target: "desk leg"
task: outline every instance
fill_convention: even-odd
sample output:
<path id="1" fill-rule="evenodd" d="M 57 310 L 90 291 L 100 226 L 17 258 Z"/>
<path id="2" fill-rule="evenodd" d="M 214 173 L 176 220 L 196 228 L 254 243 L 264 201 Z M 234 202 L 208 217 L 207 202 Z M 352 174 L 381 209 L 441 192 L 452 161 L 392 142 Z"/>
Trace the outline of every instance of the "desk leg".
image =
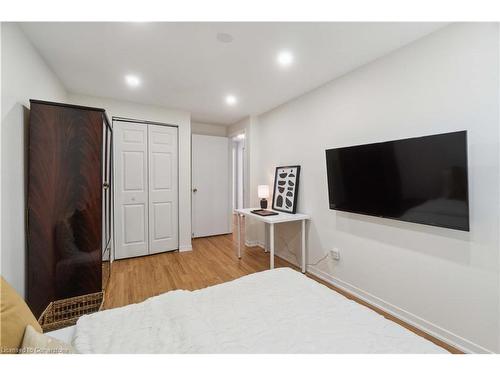
<path id="1" fill-rule="evenodd" d="M 264 247 L 264 251 L 265 253 L 269 252 L 269 247 L 268 249 L 266 241 L 267 237 L 267 223 L 264 223 L 265 227 L 265 232 L 264 230 L 265 236 Z"/>
<path id="2" fill-rule="evenodd" d="M 270 225 L 270 269 L 274 269 L 274 225 L 272 222 Z"/>
<path id="3" fill-rule="evenodd" d="M 237 214 L 238 219 L 237 220 L 237 227 L 238 232 L 237 236 L 238 240 L 238 258 L 241 259 L 241 215 L 239 214 Z"/>
<path id="4" fill-rule="evenodd" d="M 301 232 L 302 238 L 302 273 L 306 273 L 306 266 L 307 262 L 306 255 L 306 229 L 306 220 L 302 220 L 302 228 Z"/>

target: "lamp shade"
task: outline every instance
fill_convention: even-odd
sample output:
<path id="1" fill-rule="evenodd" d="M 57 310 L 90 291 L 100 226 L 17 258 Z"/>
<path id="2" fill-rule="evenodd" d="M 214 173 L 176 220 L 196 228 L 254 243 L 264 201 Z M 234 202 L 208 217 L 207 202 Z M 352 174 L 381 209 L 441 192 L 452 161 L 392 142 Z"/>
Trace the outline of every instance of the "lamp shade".
<path id="1" fill-rule="evenodd" d="M 269 198 L 269 186 L 267 185 L 258 185 L 258 198 L 265 199 Z"/>

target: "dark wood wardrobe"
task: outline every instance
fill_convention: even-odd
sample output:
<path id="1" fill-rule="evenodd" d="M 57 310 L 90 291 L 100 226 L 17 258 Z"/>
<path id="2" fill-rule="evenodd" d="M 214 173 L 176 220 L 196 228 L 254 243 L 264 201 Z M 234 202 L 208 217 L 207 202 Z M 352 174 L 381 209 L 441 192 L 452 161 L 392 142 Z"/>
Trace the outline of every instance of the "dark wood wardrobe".
<path id="1" fill-rule="evenodd" d="M 34 100 L 31 100 L 28 143 L 27 220 L 27 301 L 35 315 L 39 316 L 50 302 L 60 299 L 98 292 L 105 286 L 109 273 L 111 238 L 112 197 L 111 193 L 112 161 L 112 129 L 103 109 Z"/>

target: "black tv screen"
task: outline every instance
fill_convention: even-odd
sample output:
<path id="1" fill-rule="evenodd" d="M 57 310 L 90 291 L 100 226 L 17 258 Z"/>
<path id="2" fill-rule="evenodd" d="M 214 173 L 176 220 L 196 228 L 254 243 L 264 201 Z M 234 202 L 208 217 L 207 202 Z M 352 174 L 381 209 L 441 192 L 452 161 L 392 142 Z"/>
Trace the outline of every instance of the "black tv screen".
<path id="1" fill-rule="evenodd" d="M 466 231 L 469 230 L 467 149 L 467 131 L 459 131 L 450 133 L 326 150 L 329 202 L 331 209 L 424 224 Z"/>

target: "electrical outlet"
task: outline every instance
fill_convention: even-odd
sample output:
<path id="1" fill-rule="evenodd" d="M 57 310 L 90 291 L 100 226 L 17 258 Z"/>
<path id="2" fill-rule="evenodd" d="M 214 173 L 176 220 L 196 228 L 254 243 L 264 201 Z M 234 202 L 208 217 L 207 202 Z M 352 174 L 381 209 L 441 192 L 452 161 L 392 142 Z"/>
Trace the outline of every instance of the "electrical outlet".
<path id="1" fill-rule="evenodd" d="M 336 248 L 335 248 L 331 250 L 330 251 L 330 255 L 332 258 L 332 259 L 336 260 L 340 260 L 340 250 Z"/>

